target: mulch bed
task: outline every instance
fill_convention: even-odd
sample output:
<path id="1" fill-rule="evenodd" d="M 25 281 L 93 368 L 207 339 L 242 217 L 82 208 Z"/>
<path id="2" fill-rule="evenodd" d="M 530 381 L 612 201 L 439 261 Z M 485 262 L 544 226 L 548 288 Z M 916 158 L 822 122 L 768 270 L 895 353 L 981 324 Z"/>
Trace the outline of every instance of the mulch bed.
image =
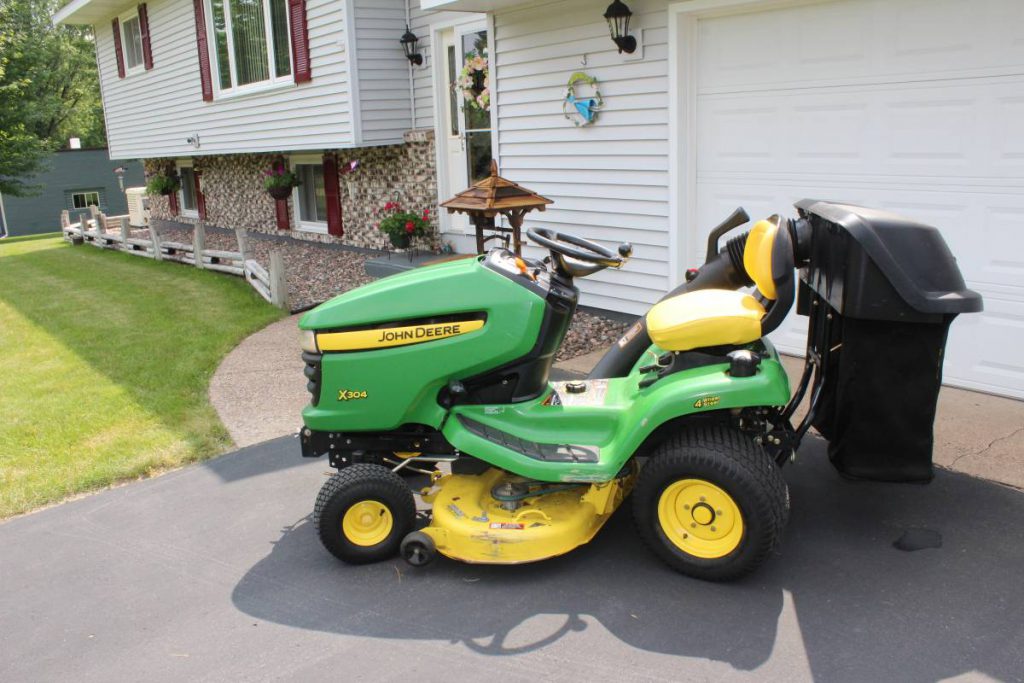
<path id="1" fill-rule="evenodd" d="M 340 248 L 336 246 L 291 239 L 280 239 L 250 231 L 248 235 L 250 257 L 268 268 L 271 249 L 281 252 L 285 264 L 289 289 L 289 305 L 292 310 L 304 310 L 340 294 L 368 283 L 374 279 L 365 273 L 365 262 L 380 255 L 373 252 Z M 608 347 L 622 335 L 628 324 L 620 321 L 578 310 L 559 352 L 558 360 L 565 360 Z M 237 243 L 233 231 L 207 228 L 205 248 L 226 251 L 237 251 Z M 192 243 L 192 227 L 171 227 L 164 225 L 160 229 L 161 240 Z M 148 237 L 148 230 L 133 230 L 133 237 Z"/>

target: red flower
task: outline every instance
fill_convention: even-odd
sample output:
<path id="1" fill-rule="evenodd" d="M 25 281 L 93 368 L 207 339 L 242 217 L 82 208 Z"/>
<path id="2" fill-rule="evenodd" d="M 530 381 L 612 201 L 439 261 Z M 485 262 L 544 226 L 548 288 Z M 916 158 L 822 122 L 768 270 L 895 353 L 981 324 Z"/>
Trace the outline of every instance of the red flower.
<path id="1" fill-rule="evenodd" d="M 428 218 L 429 214 L 429 208 L 425 209 L 424 208 L 423 215 L 425 221 Z"/>
<path id="2" fill-rule="evenodd" d="M 405 231 L 410 234 L 414 232 L 415 228 L 415 224 L 411 221 L 407 221 L 405 225 Z"/>

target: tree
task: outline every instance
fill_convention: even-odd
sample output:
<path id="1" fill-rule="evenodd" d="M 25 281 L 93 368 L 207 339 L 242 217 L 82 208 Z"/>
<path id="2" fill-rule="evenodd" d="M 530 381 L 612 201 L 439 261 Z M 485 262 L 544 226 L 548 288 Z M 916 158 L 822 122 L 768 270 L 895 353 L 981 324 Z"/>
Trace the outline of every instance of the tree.
<path id="1" fill-rule="evenodd" d="M 105 137 L 92 32 L 89 27 L 53 27 L 51 16 L 63 3 L 59 0 L 3 0 L 0 4 L 0 192 L 19 196 L 33 192 L 31 177 L 42 169 L 47 155 L 67 142 L 69 137 L 79 137 L 85 147 L 105 145 Z"/>

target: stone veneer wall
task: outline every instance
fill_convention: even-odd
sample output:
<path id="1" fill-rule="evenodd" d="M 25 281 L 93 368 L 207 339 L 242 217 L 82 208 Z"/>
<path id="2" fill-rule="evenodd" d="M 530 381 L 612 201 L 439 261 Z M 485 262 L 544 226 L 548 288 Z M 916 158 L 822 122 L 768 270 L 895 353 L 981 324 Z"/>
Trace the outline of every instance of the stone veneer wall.
<path id="1" fill-rule="evenodd" d="M 276 225 L 274 201 L 263 188 L 263 171 L 282 155 L 272 154 L 249 154 L 193 157 L 194 168 L 201 172 L 207 211 L 207 224 L 231 229 L 238 228 L 289 236 L 305 240 L 346 244 L 361 247 L 382 248 L 388 239 L 376 229 L 380 209 L 389 201 L 398 202 L 403 208 L 420 212 L 429 208 L 433 234 L 417 246 L 438 248 L 437 192 L 433 129 L 420 129 L 406 132 L 404 144 L 337 150 L 339 167 L 356 158 L 360 166 L 355 172 L 340 177 L 344 232 L 341 238 L 298 230 L 279 230 Z M 152 218 L 194 223 L 195 219 L 171 216 L 167 197 L 150 196 L 150 206 Z M 147 177 L 175 161 L 165 159 L 148 159 L 144 162 Z M 289 215 L 293 216 L 292 200 L 288 199 Z"/>

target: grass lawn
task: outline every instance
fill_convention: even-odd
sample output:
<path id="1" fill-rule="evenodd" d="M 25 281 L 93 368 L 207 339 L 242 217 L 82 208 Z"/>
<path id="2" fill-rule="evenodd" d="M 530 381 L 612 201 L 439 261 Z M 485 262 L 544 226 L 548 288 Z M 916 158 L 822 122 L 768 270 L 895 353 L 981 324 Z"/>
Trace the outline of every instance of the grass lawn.
<path id="1" fill-rule="evenodd" d="M 242 279 L 85 246 L 73 247 L 52 236 L 0 240 L 0 519 L 78 493 L 215 455 L 231 443 L 208 400 L 207 385 L 220 359 L 244 337 L 285 314 L 262 300 Z"/>

